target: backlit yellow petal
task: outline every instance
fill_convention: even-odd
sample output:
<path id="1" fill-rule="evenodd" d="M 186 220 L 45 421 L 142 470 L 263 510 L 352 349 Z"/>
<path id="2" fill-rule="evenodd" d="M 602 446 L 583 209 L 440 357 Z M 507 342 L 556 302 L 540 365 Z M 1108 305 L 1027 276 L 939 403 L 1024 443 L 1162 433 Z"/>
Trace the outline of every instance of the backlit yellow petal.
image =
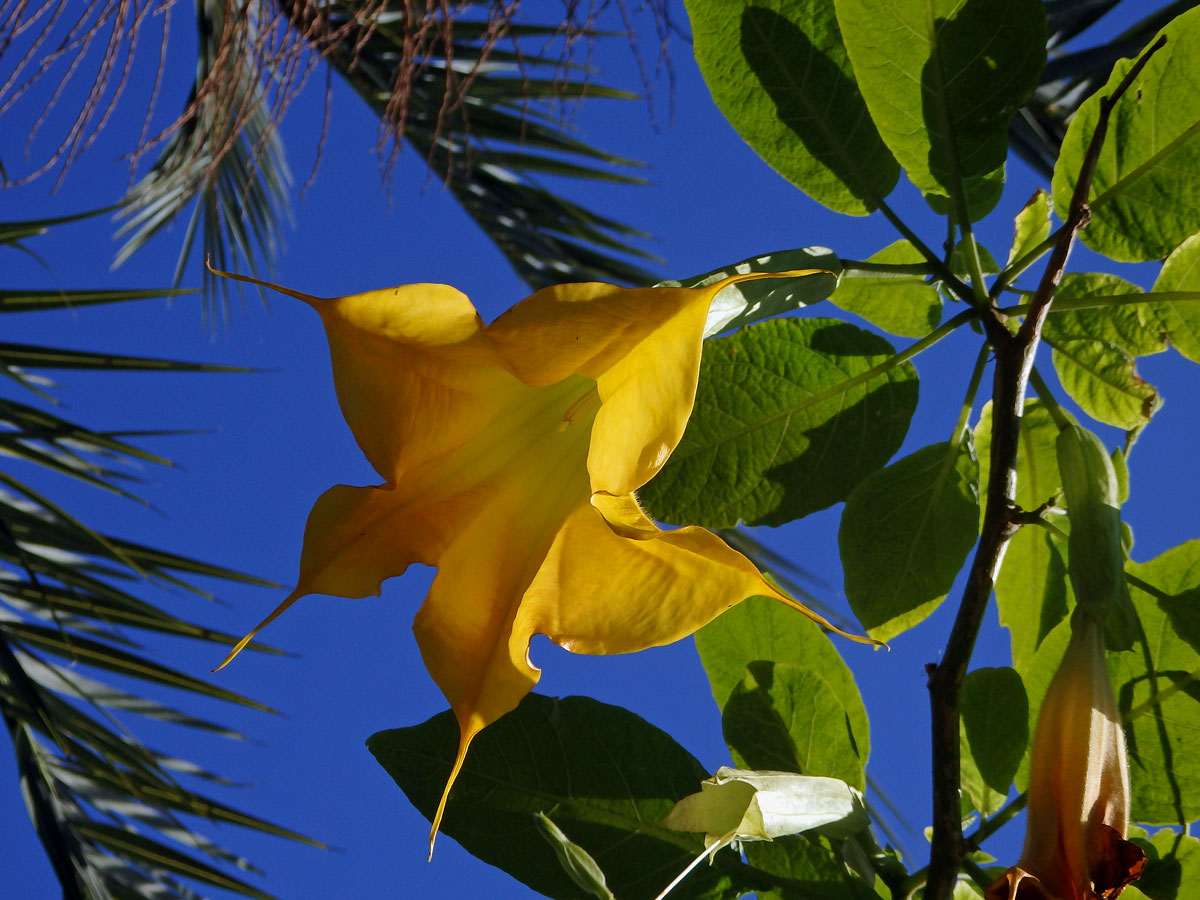
<path id="1" fill-rule="evenodd" d="M 444 285 L 414 285 L 325 300 L 280 288 L 319 311 L 328 336 L 339 402 L 359 445 L 386 483 L 373 487 L 334 487 L 318 500 L 308 520 L 297 587 L 259 628 L 308 592 L 355 598 L 379 593 L 381 582 L 419 561 L 439 569 L 413 626 L 425 664 L 450 703 L 460 725 L 460 747 L 433 824 L 435 834 L 448 795 L 474 734 L 515 707 L 536 683 L 540 672 L 528 659 L 530 639 L 540 633 L 579 653 L 629 652 L 678 640 L 750 595 L 771 595 L 831 628 L 829 624 L 767 583 L 750 562 L 711 533 L 692 526 L 664 532 L 643 514 L 631 493 L 656 473 L 679 441 L 694 401 L 704 323 L 712 296 L 732 281 L 771 276 L 758 272 L 699 288 L 625 289 L 603 284 L 565 285 L 538 291 L 485 328 L 466 296 Z"/>

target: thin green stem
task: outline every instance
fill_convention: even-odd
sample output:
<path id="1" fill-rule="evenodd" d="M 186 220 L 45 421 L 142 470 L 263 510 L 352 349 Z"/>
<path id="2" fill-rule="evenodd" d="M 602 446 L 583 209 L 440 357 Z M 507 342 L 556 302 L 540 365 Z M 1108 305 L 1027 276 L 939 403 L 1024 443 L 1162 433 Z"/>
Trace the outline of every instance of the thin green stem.
<path id="1" fill-rule="evenodd" d="M 1060 431 L 1069 427 L 1073 424 L 1071 417 L 1060 405 L 1034 365 L 1031 369 L 1029 376 L 1030 385 L 1032 386 Z"/>
<path id="2" fill-rule="evenodd" d="M 961 442 L 962 438 L 965 433 L 987 362 L 990 357 L 991 351 L 990 345 L 985 342 L 980 348 L 971 376 L 951 442 L 955 451 Z"/>
<path id="3" fill-rule="evenodd" d="M 1164 292 L 1136 293 L 1057 299 L 1049 313 L 1064 311 L 1103 308 L 1154 302 L 1177 302 L 1200 301 L 1200 291 L 1172 291 Z M 1007 316 L 1025 315 L 1029 310 L 1032 304 L 1023 304 L 1003 308 L 998 311 Z"/>
<path id="4" fill-rule="evenodd" d="M 1027 793 L 1022 793 L 1012 800 L 990 817 L 980 823 L 979 827 L 966 839 L 971 847 L 978 849 L 981 843 L 1009 822 L 1026 807 L 1028 800 Z"/>
<path id="5" fill-rule="evenodd" d="M 1022 793 L 1008 803 L 994 814 L 983 821 L 973 833 L 965 838 L 970 849 L 977 850 L 984 841 L 1007 824 L 1027 806 L 1028 798 L 1027 793 Z M 905 898 L 924 884 L 928 873 L 928 865 L 909 874 L 900 885 L 899 894 Z"/>
<path id="6" fill-rule="evenodd" d="M 976 306 L 989 306 L 989 297 L 983 274 L 981 260 L 979 254 L 979 249 L 969 222 L 960 226 L 962 237 L 961 246 L 965 247 L 965 253 L 970 272 L 972 293 Z"/>
<path id="7" fill-rule="evenodd" d="M 906 240 L 922 254 L 934 268 L 938 277 L 960 298 L 967 300 L 973 296 L 971 289 L 950 271 L 948 267 L 898 216 L 884 200 L 879 201 L 879 210 Z"/>
<path id="8" fill-rule="evenodd" d="M 928 263 L 880 263 L 867 260 L 859 260 L 839 259 L 843 269 L 842 276 L 850 275 L 854 276 L 858 273 L 876 273 L 901 277 L 921 276 L 926 277 L 939 277 L 941 269 Z"/>
<path id="9" fill-rule="evenodd" d="M 968 857 L 963 859 L 962 867 L 971 878 L 979 889 L 986 892 L 990 885 L 993 879 L 990 878 L 976 862 Z"/>
<path id="10" fill-rule="evenodd" d="M 1066 227 L 1062 226 L 1033 248 L 1011 263 L 999 274 L 991 289 L 991 297 L 997 297 L 1013 283 L 1022 273 L 1055 247 L 1062 238 Z"/>

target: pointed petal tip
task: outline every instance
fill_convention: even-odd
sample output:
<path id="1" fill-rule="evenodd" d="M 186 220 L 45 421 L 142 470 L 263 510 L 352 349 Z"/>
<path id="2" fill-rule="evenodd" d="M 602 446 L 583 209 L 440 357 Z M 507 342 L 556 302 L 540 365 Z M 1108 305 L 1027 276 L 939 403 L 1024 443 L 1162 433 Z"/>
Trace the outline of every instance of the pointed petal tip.
<path id="1" fill-rule="evenodd" d="M 319 298 L 314 297 L 289 288 L 253 277 L 219 270 L 212 265 L 210 257 L 206 254 L 205 261 L 205 267 L 214 275 L 236 281 L 250 284 L 269 289 L 281 294 L 295 298 L 314 306 L 317 304 Z"/>
<path id="2" fill-rule="evenodd" d="M 461 733 L 460 744 L 457 754 L 431 823 L 431 829 L 429 837 L 429 853 L 428 860 L 432 861 L 435 842 L 438 834 L 452 788 L 462 768 L 470 743 L 478 729 L 469 732 L 460 724 Z"/>
<path id="3" fill-rule="evenodd" d="M 882 648 L 890 651 L 890 646 L 885 642 L 866 635 L 858 635 L 844 630 L 834 625 L 822 616 L 781 591 L 776 590 L 775 598 L 804 615 L 822 627 L 838 634 L 850 640 L 863 644 L 872 645 L 877 649 Z"/>
<path id="4" fill-rule="evenodd" d="M 221 670 L 234 660 L 240 653 L 257 635 L 263 629 L 291 606 L 302 595 L 297 591 L 292 591 L 278 606 L 235 645 L 220 664 L 210 672 L 214 673 Z"/>

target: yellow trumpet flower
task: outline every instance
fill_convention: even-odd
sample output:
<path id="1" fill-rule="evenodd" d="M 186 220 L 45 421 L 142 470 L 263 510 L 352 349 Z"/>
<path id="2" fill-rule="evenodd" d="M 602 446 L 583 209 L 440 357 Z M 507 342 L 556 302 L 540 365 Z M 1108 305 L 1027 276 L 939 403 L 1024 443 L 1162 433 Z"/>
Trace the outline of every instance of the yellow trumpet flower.
<path id="1" fill-rule="evenodd" d="M 543 634 L 570 651 L 595 654 L 629 652 L 677 641 L 752 594 L 771 596 L 831 629 L 830 624 L 765 581 L 751 562 L 702 527 L 663 531 L 642 512 L 633 492 L 660 470 L 683 433 L 695 396 L 703 331 L 711 300 L 727 284 L 772 275 L 742 274 L 705 287 L 625 289 L 597 282 L 545 288 L 517 304 L 486 328 L 467 297 L 448 285 L 418 284 L 326 300 L 266 284 L 315 308 L 327 329 L 338 401 L 358 444 L 385 483 L 372 487 L 335 486 L 318 499 L 308 519 L 297 588 L 230 653 L 226 663 L 260 630 L 304 594 L 319 593 L 355 598 L 379 594 L 381 582 L 418 562 L 439 568 L 413 629 L 427 669 L 448 700 L 460 726 L 460 747 L 430 831 L 430 852 L 446 801 L 473 736 L 519 704 L 540 678 L 527 653 L 532 635 Z"/>
<path id="2" fill-rule="evenodd" d="M 987 900 L 1111 900 L 1140 875 L 1145 854 L 1127 839 L 1129 783 L 1124 737 L 1106 666 L 1103 627 L 1081 610 L 1076 613 L 1071 640 L 1043 701 L 1035 733 L 1028 793 L 1027 828 L 1021 860 L 992 884 L 986 894 Z"/>

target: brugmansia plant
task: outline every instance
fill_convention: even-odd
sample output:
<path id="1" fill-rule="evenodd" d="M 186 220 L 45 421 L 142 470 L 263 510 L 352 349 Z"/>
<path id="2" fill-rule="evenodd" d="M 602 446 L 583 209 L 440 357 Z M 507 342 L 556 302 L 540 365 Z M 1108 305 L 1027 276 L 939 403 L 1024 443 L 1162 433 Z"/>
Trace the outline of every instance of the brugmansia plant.
<path id="1" fill-rule="evenodd" d="M 688 0 L 697 63 L 728 122 L 768 164 L 814 200 L 847 217 L 879 213 L 900 235 L 867 259 L 850 259 L 801 232 L 796 250 L 764 254 L 685 279 L 632 288 L 589 279 L 648 282 L 635 266 L 607 254 L 635 232 L 556 198 L 525 176 L 533 170 L 600 178 L 611 158 L 562 138 L 546 120 L 521 121 L 514 97 L 550 95 L 552 79 L 512 83 L 496 73 L 524 58 L 497 50 L 495 25 L 466 19 L 436 30 L 423 3 L 228 3 L 203 1 L 197 15 L 210 27 L 187 123 L 127 200 L 131 252 L 192 202 L 218 269 L 251 257 L 252 233 L 269 238 L 285 169 L 260 100 L 279 85 L 261 51 L 279 28 L 328 60 L 385 120 L 387 137 L 415 145 L 536 291 L 486 326 L 465 296 L 445 285 L 410 285 L 326 300 L 280 288 L 317 309 L 330 342 L 335 389 L 350 429 L 383 483 L 327 490 L 309 515 L 297 586 L 247 638 L 306 593 L 363 598 L 415 562 L 439 568 L 414 625 L 425 663 L 451 709 L 423 723 L 374 734 L 368 747 L 433 827 L 549 898 L 863 898 L 1111 900 L 1119 895 L 1185 900 L 1200 882 L 1200 846 L 1186 831 L 1199 814 L 1200 541 L 1189 538 L 1150 562 L 1134 563 L 1120 510 L 1138 474 L 1135 444 L 1163 401 L 1137 371 L 1137 358 L 1171 350 L 1200 363 L 1200 10 L 1172 2 L 1094 54 L 1046 55 L 1119 1 L 1074 6 L 1028 0 L 782 0 L 754 5 Z M 954 628 L 928 672 L 932 757 L 929 855 L 914 859 L 893 846 L 868 792 L 869 717 L 845 657 L 916 630 L 954 591 Z M 537 633 L 579 653 L 631 652 L 694 634 L 735 766 L 707 773 L 682 744 L 629 711 L 585 698 L 539 696 L 528 642 Z M 860 625 L 835 625 L 770 573 L 779 561 L 740 526 L 781 525 L 837 505 L 846 598 Z M 918 356 L 947 339 L 974 350 L 972 370 L 938 380 L 961 390 L 960 412 L 941 440 L 896 459 L 918 403 Z M 977 227 L 1002 201 L 1010 146 L 1050 178 L 1018 213 L 1007 248 L 984 248 Z M 68 851 L 61 872 L 91 874 L 85 852 L 118 843 L 48 794 L 42 805 Z M 126 838 L 117 869 L 147 879 L 123 890 L 180 890 L 162 856 Z M 971 668 L 975 642 L 992 599 L 1011 640 L 1011 666 Z M 109 771 L 114 748 L 68 745 L 58 761 L 65 790 Z M 1153 264 L 1158 274 L 1146 292 L 1116 270 L 1070 271 L 1069 255 L 1080 240 L 1102 260 Z M 28 767 L 48 758 L 26 753 L 35 716 L 20 705 L 27 682 L 6 673 L 18 755 Z M 902 175 L 943 222 L 923 235 L 892 204 Z M 1026 810 L 1026 840 L 1018 859 L 995 859 L 988 842 Z M 14 530 L 10 568 L 28 573 L 24 602 L 50 603 Z M 486 139 L 520 140 L 585 162 L 498 150 Z M 75 528 L 92 553 L 140 553 Z M 3 624 L 9 637 L 50 640 L 45 629 Z M 227 210 L 248 197 L 250 230 Z M 213 85 L 240 99 L 231 120 Z M 425 63 L 394 67 L 416 45 Z M 195 565 L 171 556 L 154 571 Z"/>
<path id="2" fill-rule="evenodd" d="M 1193 624 L 1200 544 L 1185 543 L 1148 564 L 1131 563 L 1119 508 L 1132 483 L 1131 452 L 1162 400 L 1137 373 L 1136 357 L 1173 349 L 1200 362 L 1200 210 L 1189 191 L 1200 170 L 1200 97 L 1192 62 L 1200 52 L 1200 11 L 1185 11 L 1145 37 L 1072 114 L 1047 187 L 1023 207 L 1006 255 L 982 247 L 975 228 L 1002 197 L 1010 126 L 1044 76 L 1048 20 L 1037 0 L 783 2 L 752 6 L 690 1 L 696 57 L 719 108 L 770 165 L 815 199 L 848 216 L 881 211 L 902 238 L 862 261 L 817 248 L 763 256 L 647 291 L 584 283 L 535 293 L 485 328 L 460 295 L 443 286 L 417 285 L 316 302 L 329 334 L 339 401 L 360 445 L 386 483 L 378 488 L 332 488 L 310 517 L 298 591 L 363 596 L 413 560 L 440 567 L 416 626 L 425 660 L 452 712 L 372 737 L 369 747 L 417 807 L 470 851 L 551 897 L 806 896 L 1096 900 L 1144 885 L 1150 897 L 1184 897 L 1196 881 L 1194 839 L 1169 830 L 1150 836 L 1129 823 L 1185 828 L 1200 810 L 1190 729 L 1200 713 L 1190 686 L 1200 662 Z M 929 677 L 933 747 L 931 847 L 927 863 L 882 846 L 849 801 L 830 814 L 829 779 L 849 798 L 865 788 L 868 718 L 842 655 L 863 650 L 828 639 L 829 623 L 782 605 L 744 557 L 697 529 L 784 524 L 840 502 L 845 593 L 867 636 L 883 643 L 919 626 L 966 572 L 953 630 Z M 533 631 L 585 653 L 630 651 L 694 631 L 736 766 L 710 778 L 673 738 L 616 706 L 527 694 L 537 676 L 525 654 Z M 916 356 L 951 335 L 979 347 L 946 439 L 893 461 L 917 404 Z M 1148 293 L 1114 273 L 1067 271 L 1076 240 L 1115 262 L 1161 261 L 1160 275 Z M 972 649 L 992 597 L 1012 638 L 1012 667 L 971 669 Z M 935 242 L 922 237 L 888 203 L 902 172 L 946 223 Z M 1026 850 L 1009 868 L 987 856 L 985 841 L 1028 807 Z M 844 313 L 913 342 L 900 351 Z M 697 369 L 683 359 L 700 335 L 733 332 L 707 341 Z M 506 470 L 518 450 L 536 462 L 524 475 Z M 676 544 L 696 555 L 683 564 L 661 549 Z M 661 324 L 694 303 L 687 327 Z"/>

